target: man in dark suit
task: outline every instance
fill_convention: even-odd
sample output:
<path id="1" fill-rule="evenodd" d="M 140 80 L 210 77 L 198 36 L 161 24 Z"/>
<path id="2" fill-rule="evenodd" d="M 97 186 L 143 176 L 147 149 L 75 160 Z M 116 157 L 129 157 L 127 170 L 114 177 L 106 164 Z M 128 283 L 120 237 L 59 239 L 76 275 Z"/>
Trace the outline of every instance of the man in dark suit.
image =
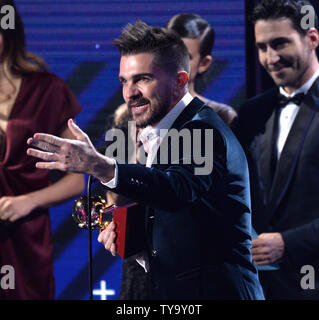
<path id="1" fill-rule="evenodd" d="M 148 246 L 137 258 L 151 277 L 153 299 L 263 299 L 263 294 L 251 256 L 249 179 L 247 162 L 240 144 L 227 126 L 214 111 L 197 98 L 193 98 L 188 92 L 189 54 L 181 39 L 172 31 L 162 28 L 146 26 L 142 21 L 126 27 L 119 38 L 113 42 L 119 48 L 121 56 L 119 78 L 123 86 L 123 97 L 138 127 L 143 127 L 140 137 L 147 154 L 146 166 L 138 164 L 121 164 L 106 156 L 98 154 L 85 134 L 71 120 L 69 126 L 79 141 L 70 141 L 43 134 L 36 134 L 28 143 L 45 151 L 29 149 L 27 153 L 45 160 L 36 164 L 40 168 L 84 172 L 93 175 L 112 190 L 146 206 L 146 219 L 145 234 Z M 116 226 L 112 223 L 99 235 L 99 240 L 113 255 L 117 254 L 115 242 Z M 179 143 L 179 133 L 184 135 L 183 144 Z M 202 163 L 203 155 L 206 161 Z"/>
<path id="2" fill-rule="evenodd" d="M 319 197 L 317 192 L 319 179 L 319 67 L 316 51 L 319 41 L 317 27 L 304 28 L 303 21 L 302 7 L 310 4 L 304 1 L 264 0 L 255 8 L 252 18 L 255 30 L 255 38 L 260 62 L 272 78 L 277 87 L 249 100 L 240 108 L 239 119 L 238 136 L 246 152 L 250 171 L 251 183 L 253 225 L 259 235 L 253 242 L 252 254 L 254 262 L 262 268 L 269 264 L 276 264 L 265 270 L 259 272 L 266 299 L 319 299 L 319 283 L 313 284 L 315 280 L 312 270 L 319 268 Z M 301 268 L 306 265 L 312 267 L 306 272 Z"/>

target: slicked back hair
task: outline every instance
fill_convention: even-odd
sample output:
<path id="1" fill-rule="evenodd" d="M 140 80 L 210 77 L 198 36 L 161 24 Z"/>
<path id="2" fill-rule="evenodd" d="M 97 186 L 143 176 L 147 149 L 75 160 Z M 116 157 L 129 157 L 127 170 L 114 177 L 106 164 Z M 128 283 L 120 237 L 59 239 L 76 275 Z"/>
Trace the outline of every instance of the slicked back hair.
<path id="1" fill-rule="evenodd" d="M 184 13 L 173 16 L 167 23 L 165 27 L 173 30 L 177 32 L 181 38 L 200 39 L 200 53 L 201 59 L 208 55 L 211 55 L 215 40 L 215 32 L 211 25 L 205 20 L 196 14 L 188 13 Z"/>

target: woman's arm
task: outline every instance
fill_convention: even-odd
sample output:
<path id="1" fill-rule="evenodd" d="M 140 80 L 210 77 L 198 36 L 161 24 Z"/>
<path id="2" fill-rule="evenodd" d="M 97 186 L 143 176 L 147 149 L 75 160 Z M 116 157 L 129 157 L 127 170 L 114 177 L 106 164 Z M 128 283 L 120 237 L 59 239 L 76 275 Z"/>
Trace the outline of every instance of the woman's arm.
<path id="1" fill-rule="evenodd" d="M 0 199 L 0 220 L 8 220 L 13 222 L 29 214 L 33 210 L 40 207 L 48 207 L 56 205 L 81 194 L 84 188 L 84 178 L 82 174 L 66 173 L 61 179 L 49 186 L 39 190 L 18 196 L 5 196 Z M 61 134 L 60 137 L 70 139 L 74 139 L 74 137 L 67 127 Z"/>

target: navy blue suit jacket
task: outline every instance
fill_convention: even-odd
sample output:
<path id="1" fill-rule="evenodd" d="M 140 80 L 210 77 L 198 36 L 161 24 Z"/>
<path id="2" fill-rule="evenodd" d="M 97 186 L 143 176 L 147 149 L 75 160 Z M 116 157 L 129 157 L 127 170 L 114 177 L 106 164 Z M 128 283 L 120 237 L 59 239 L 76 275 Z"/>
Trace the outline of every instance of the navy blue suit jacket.
<path id="1" fill-rule="evenodd" d="M 168 164 L 155 164 L 150 168 L 135 164 L 118 164 L 118 187 L 112 190 L 146 206 L 146 221 L 145 232 L 147 236 L 148 250 L 152 286 L 151 290 L 153 299 L 264 299 L 256 270 L 251 259 L 251 241 L 250 232 L 251 224 L 249 178 L 247 163 L 243 150 L 232 132 L 213 110 L 195 97 L 176 120 L 172 127 L 178 130 L 189 129 L 213 129 L 213 154 L 208 155 L 213 162 L 212 174 L 194 175 L 194 168 L 198 167 L 193 158 L 190 164 L 183 164 L 183 159 L 192 158 L 194 145 L 190 154 L 180 153 L 179 163 L 170 158 Z M 205 139 L 202 135 L 201 148 L 205 148 Z M 158 151 L 158 156 L 164 143 L 165 138 Z"/>

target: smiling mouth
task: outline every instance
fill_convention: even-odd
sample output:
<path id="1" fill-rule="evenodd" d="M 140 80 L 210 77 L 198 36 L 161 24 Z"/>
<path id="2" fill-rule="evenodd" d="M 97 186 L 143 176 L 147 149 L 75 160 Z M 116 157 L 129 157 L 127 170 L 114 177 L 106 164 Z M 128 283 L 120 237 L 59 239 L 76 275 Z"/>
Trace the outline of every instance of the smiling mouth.
<path id="1" fill-rule="evenodd" d="M 137 106 L 131 107 L 138 110 L 141 109 L 145 108 L 148 104 L 149 103 Z"/>
<path id="2" fill-rule="evenodd" d="M 269 72 L 274 73 L 279 73 L 285 70 L 291 66 L 283 64 L 282 65 L 278 65 L 274 66 L 268 68 Z"/>
<path id="3" fill-rule="evenodd" d="M 144 99 L 139 99 L 141 100 L 131 101 L 133 102 L 128 102 L 128 107 L 133 110 L 133 109 L 136 110 L 141 110 L 145 108 L 150 104 L 148 100 Z"/>
<path id="4" fill-rule="evenodd" d="M 142 103 L 138 104 L 139 103 L 134 104 L 134 103 L 130 105 L 130 107 L 132 111 L 132 113 L 137 114 L 143 113 L 149 106 L 149 103 L 147 102 Z"/>
<path id="5" fill-rule="evenodd" d="M 268 67 L 268 71 L 271 72 L 278 72 L 282 71 L 285 67 L 286 66 L 278 66 L 274 67 Z"/>

